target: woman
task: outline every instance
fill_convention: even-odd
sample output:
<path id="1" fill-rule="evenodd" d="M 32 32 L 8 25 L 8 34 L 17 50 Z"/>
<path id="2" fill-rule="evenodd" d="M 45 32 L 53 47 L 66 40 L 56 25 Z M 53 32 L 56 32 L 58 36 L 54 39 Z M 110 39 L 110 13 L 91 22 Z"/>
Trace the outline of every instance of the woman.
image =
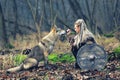
<path id="1" fill-rule="evenodd" d="M 87 27 L 83 19 L 78 19 L 74 24 L 74 29 L 76 33 L 76 34 L 72 39 L 70 36 L 69 41 L 71 45 L 71 50 L 75 58 L 77 60 L 76 58 L 78 50 L 83 46 L 86 44 L 92 43 L 96 43 L 94 36 L 87 28 Z M 70 35 L 71 34 L 71 30 L 69 28 L 67 31 L 67 35 Z M 77 61 L 76 61 L 75 66 L 75 68 L 79 68 L 79 65 L 77 63 Z"/>

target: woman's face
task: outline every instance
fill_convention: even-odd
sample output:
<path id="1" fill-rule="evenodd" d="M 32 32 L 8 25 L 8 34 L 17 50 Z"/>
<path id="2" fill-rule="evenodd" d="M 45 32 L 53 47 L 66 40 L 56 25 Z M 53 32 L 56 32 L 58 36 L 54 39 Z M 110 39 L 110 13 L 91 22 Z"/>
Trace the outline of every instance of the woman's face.
<path id="1" fill-rule="evenodd" d="M 75 23 L 74 28 L 77 34 L 78 33 L 80 32 L 80 26 L 76 24 Z"/>

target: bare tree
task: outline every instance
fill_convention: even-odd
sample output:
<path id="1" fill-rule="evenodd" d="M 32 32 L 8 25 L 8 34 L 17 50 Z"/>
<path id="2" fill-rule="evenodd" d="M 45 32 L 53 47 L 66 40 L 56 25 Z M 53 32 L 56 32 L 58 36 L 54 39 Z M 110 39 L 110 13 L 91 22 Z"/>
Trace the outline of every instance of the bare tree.
<path id="1" fill-rule="evenodd" d="M 13 4 L 13 8 L 15 16 L 15 23 L 14 21 L 15 25 L 13 33 L 14 31 L 13 35 L 13 38 L 16 39 L 16 33 L 17 33 L 19 29 L 18 24 L 18 20 L 17 22 L 18 18 L 17 7 L 17 5 L 16 0 L 13 0 L 14 6 Z"/>
<path id="2" fill-rule="evenodd" d="M 115 25 L 115 27 L 118 27 L 118 24 L 117 24 L 119 21 L 119 19 L 117 19 L 119 16 L 119 14 L 116 14 L 119 12 L 117 10 L 119 9 L 117 9 L 119 4 L 118 0 L 115 0 L 115 5 L 113 11 L 113 16 L 114 14 L 113 18 Z"/>
<path id="3" fill-rule="evenodd" d="M 85 14 L 84 15 L 81 7 L 77 0 L 69 0 L 69 2 L 73 11 L 75 14 L 75 16 L 76 14 L 78 18 L 83 18 L 81 19 L 87 20 L 87 18 Z M 77 5 L 77 6 L 76 7 L 76 5 Z"/>
<path id="4" fill-rule="evenodd" d="M 5 27 L 4 17 L 1 4 L 0 2 L 0 49 L 6 48 L 5 47 L 5 46 L 8 42 L 6 31 L 6 25 Z"/>
<path id="5" fill-rule="evenodd" d="M 88 18 L 89 22 L 90 26 L 89 26 L 92 30 L 95 35 L 96 29 L 97 31 L 94 21 L 94 14 L 96 5 L 96 1 L 98 0 L 94 0 L 93 3 L 93 8 L 90 12 L 90 7 L 87 0 L 85 0 L 86 5 L 88 14 L 89 20 Z"/>
<path id="6" fill-rule="evenodd" d="M 42 23 L 43 21 L 46 25 L 50 26 L 52 24 L 49 24 L 48 19 L 49 21 L 47 9 L 45 8 L 49 5 L 46 4 L 46 0 L 42 0 L 41 6 L 42 5 L 43 16 L 43 20 Z"/>
<path id="7" fill-rule="evenodd" d="M 40 39 L 40 29 L 42 18 L 43 16 L 41 14 L 41 20 L 39 21 L 37 21 L 37 17 L 38 7 L 38 0 L 35 0 L 35 3 L 37 3 L 35 10 L 37 11 L 34 11 L 32 6 L 29 0 L 27 0 L 27 4 L 30 10 L 35 24 L 38 34 L 37 38 L 38 36 L 38 42 Z"/>

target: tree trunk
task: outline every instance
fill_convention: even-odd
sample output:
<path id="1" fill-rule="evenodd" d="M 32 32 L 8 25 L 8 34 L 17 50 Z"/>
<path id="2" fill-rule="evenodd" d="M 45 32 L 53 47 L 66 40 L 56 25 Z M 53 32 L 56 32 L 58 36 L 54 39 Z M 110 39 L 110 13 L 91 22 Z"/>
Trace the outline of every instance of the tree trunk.
<path id="1" fill-rule="evenodd" d="M 18 29 L 18 20 L 17 22 L 18 18 L 18 17 L 17 13 L 18 15 L 17 11 L 17 7 L 16 0 L 13 0 L 13 4 L 14 2 L 13 8 L 15 16 L 15 23 L 14 30 L 13 34 L 14 32 L 13 37 L 16 41 L 16 35 L 18 31 L 19 27 Z"/>
<path id="2" fill-rule="evenodd" d="M 6 34 L 6 30 L 5 27 L 6 29 L 4 21 L 4 16 L 2 10 L 1 3 L 0 6 L 0 49 L 4 49 L 5 48 L 5 44 L 8 42 Z"/>

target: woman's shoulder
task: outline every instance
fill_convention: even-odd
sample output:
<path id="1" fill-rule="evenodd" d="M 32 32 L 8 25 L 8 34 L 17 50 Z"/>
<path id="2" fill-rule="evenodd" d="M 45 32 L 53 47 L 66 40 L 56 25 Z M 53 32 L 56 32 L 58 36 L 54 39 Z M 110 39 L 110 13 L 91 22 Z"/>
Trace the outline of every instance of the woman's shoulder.
<path id="1" fill-rule="evenodd" d="M 92 34 L 92 36 L 88 34 L 86 34 L 85 42 L 86 40 L 86 42 L 89 41 L 96 42 L 94 36 Z"/>

